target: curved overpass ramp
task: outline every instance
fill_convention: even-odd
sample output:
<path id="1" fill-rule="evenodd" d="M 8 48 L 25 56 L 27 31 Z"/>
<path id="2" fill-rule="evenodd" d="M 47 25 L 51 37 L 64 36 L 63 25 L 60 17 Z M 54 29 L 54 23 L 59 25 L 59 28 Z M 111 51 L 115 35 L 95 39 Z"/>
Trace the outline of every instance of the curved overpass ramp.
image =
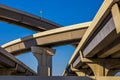
<path id="1" fill-rule="evenodd" d="M 75 74 L 79 76 L 83 75 L 92 76 L 90 75 L 99 76 L 113 76 L 118 72 L 120 72 L 119 70 L 120 68 L 120 4 L 120 0 L 105 0 L 95 17 L 92 22 L 90 26 L 87 30 L 83 37 L 79 43 L 70 60 L 63 74 L 66 75 L 71 75 Z M 84 73 L 81 73 L 82 72 Z"/>
<path id="2" fill-rule="evenodd" d="M 2 21 L 12 24 L 18 25 L 25 28 L 35 31 L 40 32 L 38 31 L 43 31 L 52 29 L 57 28 L 62 26 L 46 19 L 33 15 L 29 13 L 24 12 L 10 7 L 0 4 L 0 21 Z"/>
<path id="3" fill-rule="evenodd" d="M 2 49 L 3 48 L 9 52 L 10 53 L 14 55 L 18 55 L 22 53 L 24 53 L 30 51 L 31 46 L 37 46 L 35 45 L 41 46 L 45 46 L 49 47 L 48 46 L 50 47 L 62 45 L 68 44 L 77 43 L 79 42 L 86 31 L 86 30 L 90 25 L 91 22 L 87 22 L 85 23 L 74 25 L 72 25 L 68 27 L 64 27 L 56 29 L 51 30 L 38 33 L 32 35 L 24 38 L 18 39 L 17 39 L 6 44 L 2 45 Z"/>

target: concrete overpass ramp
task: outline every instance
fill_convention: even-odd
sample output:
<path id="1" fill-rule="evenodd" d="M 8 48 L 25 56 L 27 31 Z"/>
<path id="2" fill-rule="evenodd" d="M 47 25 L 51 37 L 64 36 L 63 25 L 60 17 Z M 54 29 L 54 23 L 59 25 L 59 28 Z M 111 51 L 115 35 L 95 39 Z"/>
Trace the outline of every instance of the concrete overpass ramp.
<path id="1" fill-rule="evenodd" d="M 30 75 L 28 76 L 36 75 L 36 73 L 24 64 L 13 56 L 13 55 L 10 54 L 5 50 L 0 47 L 0 75 L 27 75 L 25 76 Z"/>
<path id="2" fill-rule="evenodd" d="M 17 25 L 31 30 L 39 32 L 39 31 L 43 31 L 52 29 L 60 27 L 62 27 L 62 26 L 46 19 L 33 15 L 29 13 L 24 12 L 10 7 L 0 4 L 0 21 L 3 21 L 8 23 Z"/>
<path id="3" fill-rule="evenodd" d="M 88 23 L 76 24 L 78 25 L 73 25 L 66 27 L 64 27 L 56 29 L 51 30 L 38 33 L 32 35 L 27 37 L 15 40 L 3 45 L 2 44 L 2 48 L 3 48 L 9 52 L 10 53 L 14 55 L 17 55 L 25 52 L 30 51 L 31 46 L 37 46 L 35 45 L 41 46 L 45 46 L 50 47 L 62 45 L 68 44 L 77 43 L 79 42 L 89 26 L 91 22 L 86 22 Z"/>
<path id="4" fill-rule="evenodd" d="M 74 53 L 69 62 L 65 72 L 65 74 L 67 70 L 69 74 L 70 70 L 72 72 L 76 72 L 80 77 L 81 72 L 85 73 L 87 75 L 104 76 L 106 76 L 111 75 L 111 76 L 115 75 L 116 72 L 119 72 L 120 66 L 120 31 L 120 1 L 118 0 L 105 0 L 103 4 L 96 15 L 87 31 L 86 32 L 81 40 Z M 89 70 L 88 72 L 85 70 Z M 87 73 L 84 72 L 86 71 Z"/>

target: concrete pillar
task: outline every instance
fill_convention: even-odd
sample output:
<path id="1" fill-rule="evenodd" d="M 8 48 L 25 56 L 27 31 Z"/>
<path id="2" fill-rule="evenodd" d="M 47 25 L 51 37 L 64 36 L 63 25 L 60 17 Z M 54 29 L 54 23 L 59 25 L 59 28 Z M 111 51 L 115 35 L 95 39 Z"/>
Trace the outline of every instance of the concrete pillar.
<path id="1" fill-rule="evenodd" d="M 103 63 L 87 63 L 92 70 L 95 76 L 106 76 L 109 70 L 105 67 Z"/>
<path id="2" fill-rule="evenodd" d="M 80 71 L 78 72 L 74 72 L 78 75 L 76 76 L 86 76 L 86 74 L 84 72 Z"/>
<path id="3" fill-rule="evenodd" d="M 31 46 L 31 50 L 36 58 L 38 62 L 38 67 L 37 72 L 38 70 L 38 76 L 51 76 L 52 74 L 52 57 L 55 53 L 55 50 L 47 48 L 40 47 L 36 46 L 32 47 Z"/>
<path id="4" fill-rule="evenodd" d="M 86 72 L 85 74 L 86 70 L 84 69 L 78 69 L 74 68 L 71 64 L 71 70 L 77 74 L 77 76 L 86 76 Z"/>

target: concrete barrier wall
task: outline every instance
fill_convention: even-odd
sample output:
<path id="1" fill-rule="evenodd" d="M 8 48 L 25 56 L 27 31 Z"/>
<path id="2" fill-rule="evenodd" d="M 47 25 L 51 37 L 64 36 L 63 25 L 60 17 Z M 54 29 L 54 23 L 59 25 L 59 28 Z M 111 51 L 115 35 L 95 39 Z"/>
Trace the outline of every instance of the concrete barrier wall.
<path id="1" fill-rule="evenodd" d="M 66 77 L 57 77 L 59 76 L 53 77 L 46 77 L 32 76 L 0 76 L 0 80 L 95 80 L 88 77 L 72 77 L 74 76 Z"/>
<path id="2" fill-rule="evenodd" d="M 70 76 L 65 77 L 61 76 L 51 77 L 47 77 L 33 76 L 0 76 L 0 80 L 120 80 L 120 77 L 118 76 L 113 76 L 101 77 L 97 76 L 99 77 L 92 77 L 94 76 L 90 77 L 86 77 L 88 76 L 84 77 Z"/>

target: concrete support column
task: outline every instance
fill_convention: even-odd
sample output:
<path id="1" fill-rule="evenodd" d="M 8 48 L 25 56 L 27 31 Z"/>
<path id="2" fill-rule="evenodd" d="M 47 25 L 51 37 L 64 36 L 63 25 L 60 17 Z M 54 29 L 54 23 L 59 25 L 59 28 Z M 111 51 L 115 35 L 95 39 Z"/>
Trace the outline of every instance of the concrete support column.
<path id="1" fill-rule="evenodd" d="M 80 71 L 78 72 L 74 72 L 78 75 L 76 76 L 86 76 L 86 74 L 84 72 Z"/>
<path id="2" fill-rule="evenodd" d="M 109 70 L 105 67 L 103 63 L 87 63 L 92 70 L 95 76 L 106 76 Z"/>
<path id="3" fill-rule="evenodd" d="M 82 69 L 79 69 L 73 68 L 72 64 L 71 66 L 71 70 L 77 74 L 77 76 L 86 76 L 86 72 L 85 74 L 86 70 Z"/>
<path id="4" fill-rule="evenodd" d="M 31 47 L 31 49 L 38 62 L 38 67 L 37 72 L 38 70 L 38 76 L 51 76 L 52 74 L 52 57 L 55 53 L 55 50 L 47 48 L 40 47 L 34 46 L 35 47 Z"/>

